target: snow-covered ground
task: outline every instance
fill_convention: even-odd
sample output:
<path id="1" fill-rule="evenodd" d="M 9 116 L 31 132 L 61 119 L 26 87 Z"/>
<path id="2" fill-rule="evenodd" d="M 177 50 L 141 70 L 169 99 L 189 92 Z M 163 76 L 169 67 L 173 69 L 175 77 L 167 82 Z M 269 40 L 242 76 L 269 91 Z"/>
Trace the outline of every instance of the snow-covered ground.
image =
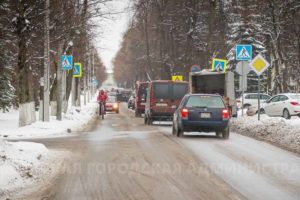
<path id="1" fill-rule="evenodd" d="M 13 110 L 7 113 L 0 113 L 0 138 L 9 139 L 37 138 L 46 137 L 50 137 L 65 136 L 70 134 L 66 129 L 71 129 L 71 134 L 77 131 L 82 130 L 92 119 L 96 118 L 96 112 L 98 105 L 96 102 L 92 102 L 87 104 L 87 105 L 80 108 L 74 107 L 70 108 L 64 116 L 62 121 L 57 121 L 55 116 L 51 116 L 50 122 L 44 122 L 38 121 L 30 125 L 23 127 L 18 127 L 18 111 Z"/>
<path id="2" fill-rule="evenodd" d="M 5 199 L 19 198 L 22 199 L 22 197 L 17 197 L 14 195 L 21 195 L 24 193 L 35 192 L 41 188 L 47 187 L 60 171 L 68 153 L 59 151 L 48 150 L 44 145 L 36 143 L 26 142 L 7 142 L 8 139 L 25 139 L 66 136 L 72 134 L 77 131 L 83 131 L 89 124 L 89 123 L 95 120 L 97 116 L 96 111 L 99 105 L 95 102 L 91 102 L 86 105 L 81 107 L 71 107 L 63 117 L 63 121 L 57 121 L 55 117 L 51 117 L 50 122 L 44 122 L 38 121 L 30 125 L 23 127 L 18 127 L 18 121 L 19 113 L 15 109 L 7 113 L 0 113 L 0 200 Z M 71 133 L 67 130 L 70 129 Z"/>
<path id="3" fill-rule="evenodd" d="M 32 185 L 36 189 L 46 184 L 50 184 L 49 181 L 53 179 L 58 173 L 63 162 L 63 154 L 56 152 L 48 150 L 44 145 L 36 143 L 28 142 L 8 142 L 0 139 L 0 200 L 5 199 L 10 199 L 14 198 L 17 193 L 19 193 L 25 189 L 28 190 Z M 50 163 L 56 163 L 54 165 Z"/>
<path id="4" fill-rule="evenodd" d="M 261 119 L 259 122 L 257 115 L 251 116 L 244 115 L 244 116 L 239 115 L 239 118 L 232 118 L 231 125 L 232 131 L 261 140 L 266 141 L 273 144 L 286 149 L 293 152 L 300 153 L 300 118 L 294 117 L 289 120 L 279 117 L 270 117 L 266 115 L 261 115 Z"/>

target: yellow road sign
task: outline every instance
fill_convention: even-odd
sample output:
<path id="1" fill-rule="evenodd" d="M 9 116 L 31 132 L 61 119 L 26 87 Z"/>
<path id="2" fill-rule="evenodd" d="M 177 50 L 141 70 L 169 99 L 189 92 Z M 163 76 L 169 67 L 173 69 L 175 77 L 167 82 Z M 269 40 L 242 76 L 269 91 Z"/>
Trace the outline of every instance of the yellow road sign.
<path id="1" fill-rule="evenodd" d="M 213 59 L 212 64 L 212 70 L 215 71 L 221 71 L 226 72 L 227 60 L 221 59 Z"/>
<path id="2" fill-rule="evenodd" d="M 76 78 L 81 78 L 82 76 L 82 67 L 81 63 L 74 63 L 73 73 L 73 77 Z"/>
<path id="3" fill-rule="evenodd" d="M 181 75 L 177 76 L 172 76 L 172 81 L 183 81 L 183 76 L 179 76 Z"/>
<path id="4" fill-rule="evenodd" d="M 270 66 L 269 62 L 265 60 L 265 59 L 262 55 L 258 54 L 250 63 L 251 64 L 249 64 L 251 68 L 255 71 L 258 76 L 259 76 Z"/>

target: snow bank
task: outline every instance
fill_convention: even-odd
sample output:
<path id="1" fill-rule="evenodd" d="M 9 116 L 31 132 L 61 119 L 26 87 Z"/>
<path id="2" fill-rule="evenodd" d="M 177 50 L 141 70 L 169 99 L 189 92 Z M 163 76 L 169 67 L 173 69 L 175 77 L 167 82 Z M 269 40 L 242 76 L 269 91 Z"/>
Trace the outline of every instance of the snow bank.
<path id="1" fill-rule="evenodd" d="M 50 174 L 51 174 L 51 169 L 48 164 L 49 156 L 49 152 L 45 146 L 41 144 L 28 142 L 8 142 L 1 140 L 0 141 L 0 199 L 5 199 L 10 197 L 10 193 L 17 191 L 25 186 L 29 186 L 39 182 Z"/>
<path id="2" fill-rule="evenodd" d="M 70 134 L 66 131 L 71 128 L 72 132 L 80 131 L 88 125 L 91 120 L 96 119 L 96 111 L 99 105 L 95 102 L 89 103 L 85 106 L 80 107 L 74 107 L 70 108 L 64 116 L 62 121 L 57 121 L 55 117 L 51 117 L 50 122 L 43 122 L 39 121 L 27 126 L 23 127 L 17 127 L 18 121 L 18 112 L 14 111 L 7 113 L 0 113 L 0 138 L 6 138 L 10 139 L 17 138 L 28 138 L 41 137 L 58 136 L 62 136 Z"/>
<path id="3" fill-rule="evenodd" d="M 283 148 L 300 154 L 300 118 L 296 117 L 289 120 L 285 120 L 284 118 L 278 117 L 269 117 L 266 115 L 261 115 L 261 119 L 259 122 L 256 115 L 252 116 L 245 116 L 231 119 L 231 125 L 232 131 L 261 140 L 266 141 L 275 145 Z"/>

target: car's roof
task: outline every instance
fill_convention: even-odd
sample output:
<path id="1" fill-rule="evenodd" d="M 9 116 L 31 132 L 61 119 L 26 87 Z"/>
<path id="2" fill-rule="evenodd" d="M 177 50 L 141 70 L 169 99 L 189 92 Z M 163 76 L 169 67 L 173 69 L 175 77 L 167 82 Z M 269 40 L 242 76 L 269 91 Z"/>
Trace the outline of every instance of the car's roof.
<path id="1" fill-rule="evenodd" d="M 193 94 L 189 93 L 191 94 L 186 94 L 186 96 L 212 96 L 223 97 L 221 95 L 217 94 Z"/>
<path id="2" fill-rule="evenodd" d="M 174 83 L 185 84 L 189 82 L 185 81 L 179 81 L 165 80 L 154 80 L 150 82 L 153 83 Z"/>
<path id="3" fill-rule="evenodd" d="M 244 95 L 253 94 L 259 94 L 257 93 L 244 93 Z M 259 93 L 262 94 L 270 96 L 269 94 L 265 93 Z"/>

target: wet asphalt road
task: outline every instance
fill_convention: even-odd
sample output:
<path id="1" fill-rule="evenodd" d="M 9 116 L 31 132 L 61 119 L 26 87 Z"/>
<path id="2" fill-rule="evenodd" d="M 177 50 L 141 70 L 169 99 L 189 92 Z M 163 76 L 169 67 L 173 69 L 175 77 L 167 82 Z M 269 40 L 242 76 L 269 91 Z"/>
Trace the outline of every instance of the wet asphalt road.
<path id="1" fill-rule="evenodd" d="M 87 199 L 120 200 L 140 200 L 145 199 L 168 200 L 225 199 L 300 199 L 300 160 L 298 156 L 274 147 L 270 147 L 265 144 L 246 137 L 234 134 L 227 142 L 213 136 L 177 138 L 171 135 L 171 126 L 144 126 L 142 118 L 135 118 L 133 113 L 123 105 L 119 114 L 108 114 L 104 120 L 98 120 L 96 126 L 92 131 L 72 137 L 38 140 L 51 149 L 62 149 L 71 151 L 74 155 L 71 161 L 65 165 L 64 172 L 47 192 L 41 196 L 31 196 L 30 199 L 65 200 L 83 200 Z M 262 170 L 256 168 L 251 168 L 238 174 L 232 167 L 246 167 L 242 164 L 264 164 L 263 160 L 270 164 L 285 162 L 293 166 L 295 170 L 285 176 L 285 171 L 279 173 L 270 167 Z M 264 152 L 258 153 L 254 150 L 245 150 L 248 145 L 262 151 L 271 151 L 264 155 Z M 223 167 L 218 170 L 230 167 L 231 171 L 217 170 L 211 166 Z M 274 158 L 269 158 L 274 150 Z"/>

